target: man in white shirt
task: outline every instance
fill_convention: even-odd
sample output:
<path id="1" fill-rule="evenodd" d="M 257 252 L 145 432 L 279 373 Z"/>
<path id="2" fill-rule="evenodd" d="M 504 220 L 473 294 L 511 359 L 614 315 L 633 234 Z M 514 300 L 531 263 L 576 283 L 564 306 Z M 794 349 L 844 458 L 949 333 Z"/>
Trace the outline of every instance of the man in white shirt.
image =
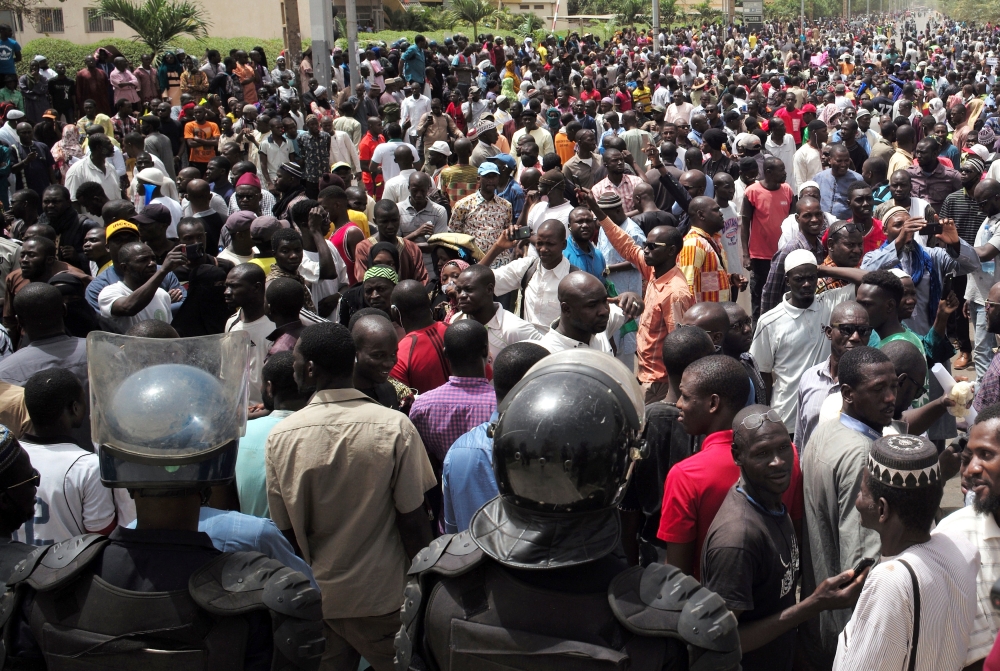
<path id="1" fill-rule="evenodd" d="M 415 82 L 410 85 L 411 95 L 404 99 L 400 106 L 400 118 L 399 122 L 404 132 L 411 140 L 415 144 L 417 140 L 416 128 L 423 115 L 431 112 L 431 102 L 430 98 L 422 94 L 423 84 Z"/>
<path id="2" fill-rule="evenodd" d="M 538 341 L 543 335 L 536 327 L 505 310 L 501 304 L 493 301 L 495 282 L 493 271 L 489 267 L 477 264 L 469 267 L 460 274 L 455 283 L 458 299 L 459 312 L 454 319 L 473 319 L 486 326 L 489 337 L 489 358 L 487 363 L 491 364 L 497 354 L 510 344 L 527 340 Z"/>
<path id="3" fill-rule="evenodd" d="M 797 184 L 813 180 L 815 176 L 823 171 L 821 150 L 828 137 L 828 129 L 825 123 L 819 120 L 814 120 L 806 126 L 810 136 L 794 154 L 792 174 Z"/>
<path id="4" fill-rule="evenodd" d="M 477 86 L 471 86 L 469 89 L 469 96 L 467 101 L 462 103 L 461 107 L 461 111 L 466 121 L 466 128 L 474 128 L 479 122 L 483 113 L 487 110 L 488 106 L 487 102 L 480 99 L 481 93 L 481 89 Z"/>
<path id="5" fill-rule="evenodd" d="M 611 340 L 626 321 L 641 314 L 643 305 L 636 294 L 624 293 L 618 296 L 619 303 L 626 305 L 627 312 L 608 302 L 607 290 L 599 279 L 586 272 L 572 272 L 561 280 L 558 286 L 558 296 L 560 315 L 551 325 L 550 329 L 538 343 L 553 353 L 565 350 L 586 347 L 614 356 Z"/>
<path id="6" fill-rule="evenodd" d="M 982 408 L 969 432 L 969 438 L 964 458 L 968 459 L 962 470 L 963 482 L 974 495 L 973 504 L 962 508 L 941 520 L 933 533 L 953 537 L 959 535 L 970 542 L 980 552 L 981 565 L 977 577 L 977 589 L 975 597 L 975 615 L 964 666 L 974 666 L 989 654 L 1000 628 L 1000 613 L 993 607 L 990 597 L 991 588 L 1000 576 L 1000 526 L 997 521 L 1000 516 L 1000 403 Z"/>
<path id="7" fill-rule="evenodd" d="M 798 381 L 806 371 L 828 357 L 830 353 L 830 341 L 821 335 L 823 327 L 828 325 L 833 308 L 842 301 L 854 299 L 856 287 L 852 284 L 816 295 L 817 275 L 817 259 L 811 251 L 801 249 L 791 252 L 785 259 L 785 275 L 789 290 L 780 304 L 759 318 L 750 351 L 772 395 L 772 407 L 778 411 L 789 433 L 795 430 Z"/>
<path id="8" fill-rule="evenodd" d="M 76 192 L 80 185 L 86 182 L 96 182 L 101 184 L 109 200 L 116 200 L 122 197 L 121 187 L 118 174 L 108 159 L 112 158 L 114 148 L 109 138 L 101 134 L 96 134 L 88 138 L 89 156 L 74 163 L 67 172 L 64 184 L 69 191 L 72 200 L 76 200 Z"/>
<path id="9" fill-rule="evenodd" d="M 277 178 L 278 169 L 285 163 L 291 160 L 293 149 L 292 145 L 284 135 L 282 120 L 277 116 L 269 120 L 270 133 L 261 141 L 258 151 L 258 157 L 265 186 L 269 189 L 274 188 L 274 183 Z"/>
<path id="10" fill-rule="evenodd" d="M 382 198 L 391 200 L 397 204 L 408 198 L 410 176 L 416 173 L 413 167 L 414 159 L 408 144 L 394 144 L 393 159 L 398 169 L 398 173 L 385 181 Z"/>
<path id="11" fill-rule="evenodd" d="M 956 530 L 930 532 L 944 491 L 937 449 L 930 441 L 919 436 L 895 435 L 876 439 L 869 453 L 855 504 L 863 527 L 879 532 L 882 553 L 877 566 L 869 573 L 851 619 L 838 639 L 834 671 L 854 671 L 860 669 L 909 669 L 913 671 L 939 671 L 965 668 L 976 611 L 976 582 L 980 569 L 980 555 L 976 548 Z"/>
<path id="12" fill-rule="evenodd" d="M 432 201 L 428 197 L 433 188 L 433 183 L 430 176 L 422 172 L 415 172 L 407 178 L 408 197 L 397 204 L 400 215 L 400 226 L 399 235 L 419 245 L 426 243 L 429 236 L 448 231 L 448 215 L 444 207 Z M 437 278 L 435 265 L 430 252 L 423 252 L 424 262 L 429 278 Z"/>
<path id="13" fill-rule="evenodd" d="M 330 149 L 330 165 L 345 163 L 350 166 L 352 174 L 356 180 L 360 181 L 361 168 L 358 150 L 351 137 L 347 132 L 333 128 L 333 120 L 327 116 L 321 123 L 321 128 L 330 134 L 331 138 Z"/>
<path id="14" fill-rule="evenodd" d="M 796 153 L 795 141 L 790 134 L 786 132 L 785 122 L 781 119 L 776 117 L 771 119 L 769 127 L 770 131 L 764 146 L 766 152 L 782 160 L 786 170 L 786 180 L 794 192 L 796 188 L 796 181 L 794 175 L 794 160 Z"/>
<path id="15" fill-rule="evenodd" d="M 534 247 L 538 256 L 524 256 L 494 270 L 496 293 L 500 296 L 519 289 L 521 293 L 516 314 L 543 332 L 547 331 L 552 323 L 560 317 L 560 306 L 558 298 L 558 284 L 575 268 L 562 253 L 566 246 L 567 235 L 565 223 L 555 219 L 550 219 L 541 223 L 536 232 Z M 495 258 L 515 246 L 517 241 L 509 233 L 501 235 L 479 263 L 489 267 Z"/>
<path id="16" fill-rule="evenodd" d="M 171 305 L 172 297 L 159 286 L 166 275 L 175 268 L 186 264 L 187 259 L 182 244 L 176 247 L 168 253 L 162 266 L 157 268 L 156 259 L 151 249 L 143 243 L 128 243 L 119 250 L 117 266 L 123 270 L 123 279 L 102 289 L 98 297 L 101 315 L 108 319 L 123 333 L 133 325 L 144 320 L 155 319 L 168 323 L 172 321 Z"/>
<path id="17" fill-rule="evenodd" d="M 412 157 L 411 164 L 408 168 L 420 159 L 417 149 L 414 145 L 402 141 L 398 124 L 391 123 L 384 127 L 388 141 L 379 145 L 374 149 L 370 163 L 373 167 L 378 164 L 385 183 L 399 174 L 402 168 L 395 160 L 396 149 L 401 146 L 409 149 Z"/>
<path id="18" fill-rule="evenodd" d="M 86 533 L 110 534 L 118 523 L 112 490 L 101 485 L 98 456 L 70 442 L 69 433 L 81 426 L 88 415 L 87 394 L 77 377 L 66 369 L 50 368 L 34 374 L 25 383 L 24 400 L 32 425 L 32 432 L 19 439 L 39 476 L 35 507 L 36 516 L 17 531 L 16 539 L 31 545 L 42 546 L 61 542 Z"/>
<path id="19" fill-rule="evenodd" d="M 267 338 L 277 327 L 266 314 L 265 287 L 266 277 L 263 270 L 258 265 L 246 263 L 237 266 L 230 271 L 227 277 L 224 295 L 227 305 L 231 308 L 237 308 L 236 313 L 227 321 L 225 332 L 238 331 L 246 331 L 250 336 L 249 379 L 249 399 L 252 404 L 262 403 L 261 389 L 263 364 L 271 343 Z"/>

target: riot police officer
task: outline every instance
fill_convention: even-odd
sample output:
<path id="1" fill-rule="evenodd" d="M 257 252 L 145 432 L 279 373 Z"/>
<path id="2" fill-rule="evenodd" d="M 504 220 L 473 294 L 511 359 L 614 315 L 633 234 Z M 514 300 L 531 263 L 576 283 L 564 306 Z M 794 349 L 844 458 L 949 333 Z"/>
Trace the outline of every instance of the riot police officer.
<path id="1" fill-rule="evenodd" d="M 642 455 L 643 394 L 633 375 L 617 360 L 595 350 L 577 349 L 557 353 L 539 361 L 501 403 L 493 437 L 493 466 L 500 494 L 474 514 L 468 532 L 438 538 L 414 558 L 402 612 L 403 626 L 396 638 L 396 671 L 418 668 L 446 671 L 486 668 L 537 670 L 569 668 L 580 671 L 619 668 L 648 670 L 679 669 L 725 671 L 739 669 L 740 649 L 736 620 L 719 597 L 676 568 L 661 564 L 629 568 L 620 550 L 621 527 L 616 506 L 627 485 L 634 459 Z"/>
<path id="2" fill-rule="evenodd" d="M 35 550 L 34 546 L 18 542 L 12 538 L 13 534 L 27 521 L 33 518 L 35 513 L 35 497 L 39 480 L 39 474 L 32 466 L 29 456 L 12 433 L 6 426 L 0 425 L 0 580 L 6 582 L 15 566 L 29 554 Z"/>
<path id="3" fill-rule="evenodd" d="M 94 332 L 88 337 L 88 364 L 92 399 L 92 433 L 98 445 L 102 484 L 127 488 L 136 505 L 137 528 L 118 528 L 106 537 L 91 533 L 36 550 L 15 567 L 0 605 L 5 668 L 39 667 L 54 671 L 89 668 L 153 671 L 157 669 L 315 669 L 324 647 L 319 593 L 304 576 L 257 552 L 220 553 L 198 528 L 199 510 L 213 486 L 233 480 L 238 440 L 246 424 L 248 336 L 237 333 L 165 341 Z"/>

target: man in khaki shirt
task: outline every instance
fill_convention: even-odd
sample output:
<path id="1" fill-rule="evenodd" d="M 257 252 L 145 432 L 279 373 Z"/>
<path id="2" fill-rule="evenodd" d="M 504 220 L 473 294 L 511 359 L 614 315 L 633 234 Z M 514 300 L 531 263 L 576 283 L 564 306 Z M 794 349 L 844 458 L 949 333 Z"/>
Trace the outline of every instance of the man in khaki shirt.
<path id="1" fill-rule="evenodd" d="M 327 642 L 320 669 L 332 671 L 356 671 L 362 655 L 378 671 L 393 669 L 393 640 L 400 627 L 399 614 L 410 560 L 433 539 L 423 504 L 425 494 L 436 482 L 421 439 L 408 418 L 400 412 L 387 409 L 352 387 L 355 346 L 349 331 L 339 324 L 323 323 L 304 328 L 293 352 L 295 380 L 300 389 L 313 388 L 317 390 L 308 405 L 277 424 L 270 432 L 266 446 L 267 495 L 271 518 L 310 564 L 321 591 Z"/>
<path id="2" fill-rule="evenodd" d="M 31 425 L 24 401 L 24 392 L 23 388 L 4 382 L 0 382 L 0 423 L 7 427 L 15 437 L 19 438 L 31 430 Z"/>

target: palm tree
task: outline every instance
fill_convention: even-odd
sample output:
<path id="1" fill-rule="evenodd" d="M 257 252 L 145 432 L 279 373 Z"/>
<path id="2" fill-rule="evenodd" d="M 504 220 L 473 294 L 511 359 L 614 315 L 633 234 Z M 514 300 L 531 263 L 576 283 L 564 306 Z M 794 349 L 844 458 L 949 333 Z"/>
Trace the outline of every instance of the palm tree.
<path id="1" fill-rule="evenodd" d="M 646 13 L 646 3 L 642 0 L 622 0 L 618 4 L 616 21 L 622 25 L 627 25 L 634 28 L 637 21 L 642 21 Z"/>
<path id="2" fill-rule="evenodd" d="M 187 35 L 197 39 L 207 37 L 210 24 L 207 15 L 199 4 L 184 0 L 99 0 L 98 9 L 102 16 L 123 23 L 137 33 L 133 40 L 145 43 L 155 56 L 161 54 L 178 36 Z"/>
<path id="3" fill-rule="evenodd" d="M 478 25 L 483 22 L 492 19 L 499 10 L 487 0 L 452 0 L 449 8 L 450 14 L 453 20 L 468 23 L 472 26 L 473 32 L 473 41 L 478 37 Z"/>

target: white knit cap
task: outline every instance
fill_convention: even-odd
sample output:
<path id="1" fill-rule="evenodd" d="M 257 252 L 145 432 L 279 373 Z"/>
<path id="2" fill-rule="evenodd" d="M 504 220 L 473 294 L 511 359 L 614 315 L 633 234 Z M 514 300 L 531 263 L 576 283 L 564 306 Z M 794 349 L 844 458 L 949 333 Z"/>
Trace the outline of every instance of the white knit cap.
<path id="1" fill-rule="evenodd" d="M 797 191 L 797 195 L 800 196 L 805 189 L 809 187 L 813 187 L 817 189 L 822 189 L 817 182 L 810 180 L 809 181 L 805 181 L 798 186 Z"/>
<path id="2" fill-rule="evenodd" d="M 784 270 L 786 274 L 796 267 L 803 265 L 807 265 L 818 266 L 814 253 L 806 249 L 797 249 L 787 255 L 784 262 Z"/>

